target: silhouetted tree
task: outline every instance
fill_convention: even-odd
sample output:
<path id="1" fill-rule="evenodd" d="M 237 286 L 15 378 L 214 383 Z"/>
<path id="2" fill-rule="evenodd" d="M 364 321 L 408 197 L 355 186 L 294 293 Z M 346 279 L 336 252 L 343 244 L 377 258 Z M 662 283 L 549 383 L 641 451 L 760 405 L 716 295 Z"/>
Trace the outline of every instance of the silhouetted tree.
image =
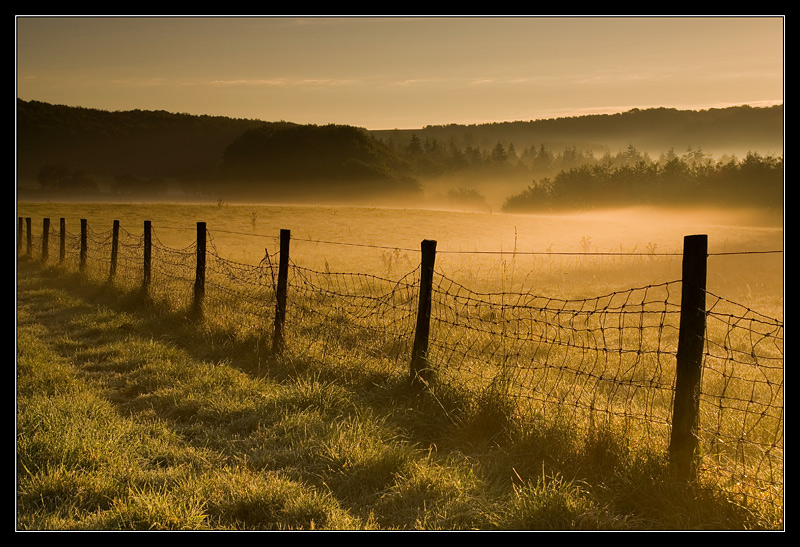
<path id="1" fill-rule="evenodd" d="M 508 158 L 507 153 L 504 147 L 501 142 L 497 142 L 495 146 L 492 151 L 491 155 L 492 161 L 498 164 L 504 164 Z"/>
<path id="2" fill-rule="evenodd" d="M 406 154 L 413 157 L 421 154 L 423 150 L 421 142 L 419 138 L 416 133 L 412 133 L 408 144 L 406 147 Z"/>
<path id="3" fill-rule="evenodd" d="M 554 159 L 552 154 L 548 151 L 543 142 L 540 146 L 533 163 L 533 170 L 536 172 L 547 172 L 551 167 Z"/>

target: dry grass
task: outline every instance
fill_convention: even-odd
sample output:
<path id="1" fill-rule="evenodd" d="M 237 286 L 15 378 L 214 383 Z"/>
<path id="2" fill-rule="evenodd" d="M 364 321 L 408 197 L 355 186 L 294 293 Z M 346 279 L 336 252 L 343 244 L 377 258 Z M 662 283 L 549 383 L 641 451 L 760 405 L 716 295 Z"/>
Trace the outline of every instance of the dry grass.
<path id="1" fill-rule="evenodd" d="M 728 498 L 718 481 L 702 480 L 690 495 L 667 478 L 663 436 L 645 427 L 643 436 L 628 418 L 648 413 L 654 402 L 632 400 L 620 419 L 574 412 L 587 404 L 576 398 L 569 408 L 522 404 L 515 392 L 521 377 L 504 363 L 483 361 L 478 375 L 470 379 L 466 362 L 480 359 L 466 352 L 458 357 L 465 366 L 447 369 L 425 395 L 406 389 L 407 358 L 414 317 L 413 286 L 396 283 L 415 267 L 413 251 L 332 246 L 308 237 L 293 243 L 292 256 L 298 266 L 313 268 L 313 292 L 294 285 L 288 351 L 280 358 L 270 355 L 271 314 L 257 311 L 259 302 L 272 303 L 268 290 L 243 304 L 231 281 L 210 283 L 203 320 L 187 314 L 193 271 L 191 248 L 173 262 L 191 274 L 159 279 L 147 302 L 140 300 L 135 275 L 106 286 L 104 265 L 72 286 L 63 284 L 65 274 L 30 263 L 21 264 L 18 340 L 20 461 L 18 491 L 20 528 L 152 528 L 518 529 L 717 529 L 782 528 L 782 508 L 752 498 Z M 494 255 L 477 257 L 442 253 L 439 270 L 478 291 L 498 290 L 507 295 L 534 285 L 559 298 L 603 294 L 612 285 L 619 289 L 673 278 L 676 260 L 670 257 L 596 257 L 589 267 L 571 256 Z M 380 322 L 344 294 L 390 296 L 390 320 Z M 762 280 L 747 285 L 753 302 L 776 302 L 775 281 L 761 263 Z M 516 348 L 506 339 L 490 356 L 512 355 L 519 364 L 535 362 L 545 349 Z M 297 224 L 327 226 L 332 240 L 342 238 L 342 226 L 330 225 L 333 210 L 314 210 Z M 334 278 L 330 271 L 358 271 L 329 298 L 319 299 L 318 285 Z M 595 379 L 582 392 L 594 394 L 588 406 L 612 408 L 614 399 Z M 274 238 L 232 236 L 241 245 L 274 253 Z M 451 330 L 435 341 L 443 348 L 455 348 L 465 333 Z M 518 324 L 492 321 L 493 336 L 520 332 Z M 569 384 L 540 384 L 543 393 L 553 394 Z M 265 216 L 261 211 L 247 220 L 253 230 Z M 278 216 L 296 214 L 301 210 L 266 209 Z M 72 390 L 80 390 L 81 407 L 72 406 Z M 490 314 L 474 314 L 471 325 L 482 324 Z M 505 301 L 489 312 L 511 313 Z M 606 368 L 598 378 L 617 377 L 617 371 Z M 44 211 L 49 205 L 26 205 L 25 210 Z M 124 216 L 95 207 L 94 214 Z M 130 218 L 138 214 L 132 205 L 123 212 Z M 775 243 L 768 229 L 758 236 Z M 104 429 L 79 437 L 78 430 Z M 207 208 L 191 213 L 198 216 L 217 210 Z M 124 440 L 110 449 L 108 438 Z M 624 359 L 613 367 L 628 368 Z M 234 254 L 248 254 L 234 245 Z"/>

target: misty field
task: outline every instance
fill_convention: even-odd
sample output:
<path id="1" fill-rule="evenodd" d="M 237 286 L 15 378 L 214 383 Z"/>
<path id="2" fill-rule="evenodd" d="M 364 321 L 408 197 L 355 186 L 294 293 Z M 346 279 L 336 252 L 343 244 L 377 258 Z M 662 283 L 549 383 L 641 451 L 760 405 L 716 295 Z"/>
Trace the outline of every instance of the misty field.
<path id="1" fill-rule="evenodd" d="M 608 278 L 605 287 L 618 288 L 679 277 L 680 257 L 655 260 L 621 256 L 625 253 L 655 256 L 682 251 L 682 236 L 695 233 L 709 234 L 709 253 L 773 250 L 782 249 L 783 227 L 772 219 L 747 210 L 679 210 L 638 208 L 558 215 L 521 215 L 362 207 L 278 206 L 245 204 L 115 203 L 20 203 L 18 217 L 50 218 L 55 230 L 58 218 L 65 217 L 68 231 L 79 232 L 79 219 L 86 217 L 92 230 L 109 231 L 113 220 L 132 233 L 141 234 L 143 220 L 150 220 L 164 246 L 181 248 L 194 242 L 195 222 L 206 222 L 221 255 L 235 261 L 257 262 L 263 258 L 265 248 L 274 248 L 280 228 L 292 231 L 292 255 L 298 263 L 312 267 L 327 262 L 333 271 L 396 273 L 416 266 L 420 242 L 424 239 L 438 240 L 437 266 L 445 272 L 490 283 L 505 280 L 537 286 L 536 292 L 554 296 L 570 296 L 592 288 L 585 286 L 601 276 Z M 709 290 L 720 288 L 755 297 L 782 296 L 782 255 L 771 257 L 720 259 L 710 265 Z M 773 309 L 782 307 L 782 299 L 766 303 Z M 574 282 L 567 278 L 574 273 L 584 277 Z M 326 241 L 351 245 L 326 246 Z M 38 222 L 33 231 L 42 229 Z"/>
<path id="2" fill-rule="evenodd" d="M 19 203 L 18 217 L 33 219 L 32 232 L 41 235 L 43 218 L 51 219 L 48 269 L 28 259 L 18 268 L 18 454 L 18 503 L 21 528 L 76 528 L 589 529 L 780 528 L 783 524 L 783 228 L 750 211 L 627 209 L 556 215 L 521 215 L 383 208 L 220 204 Z M 674 377 L 683 236 L 708 234 L 708 343 L 701 407 L 701 459 L 699 484 L 690 490 L 669 480 L 666 460 Z M 404 388 L 415 328 L 421 240 L 437 240 L 429 357 L 437 377 L 425 395 Z M 285 353 L 270 354 L 279 233 L 291 229 Z M 206 222 L 209 238 L 209 269 L 202 320 L 190 314 L 197 222 Z M 147 306 L 138 301 L 141 267 L 137 250 L 144 220 L 153 223 L 155 272 Z M 108 284 L 108 235 L 115 219 L 123 232 L 119 270 Z M 87 270 L 78 280 L 76 237 L 82 219 L 87 219 L 91 242 Z M 64 217 L 71 247 L 66 262 L 58 268 L 58 220 Z M 95 430 L 91 415 L 121 432 L 102 431 L 80 442 L 63 431 Z M 92 393 L 75 399 L 62 395 L 79 387 Z M 40 258 L 41 239 L 37 239 L 30 258 Z M 53 370 L 40 369 L 42 362 L 59 363 Z M 62 445 L 49 445 L 48 430 Z"/>

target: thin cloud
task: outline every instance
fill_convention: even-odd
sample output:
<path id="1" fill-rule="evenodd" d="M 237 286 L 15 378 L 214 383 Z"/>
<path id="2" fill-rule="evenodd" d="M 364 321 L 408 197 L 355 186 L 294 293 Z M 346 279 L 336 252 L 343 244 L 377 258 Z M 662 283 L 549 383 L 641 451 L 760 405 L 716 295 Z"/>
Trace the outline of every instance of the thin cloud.
<path id="1" fill-rule="evenodd" d="M 358 83 L 354 80 L 350 79 L 320 78 L 268 78 L 266 79 L 244 79 L 222 80 L 212 80 L 207 82 L 197 83 L 194 85 L 210 84 L 208 85 L 233 86 L 262 87 L 300 87 L 313 86 L 317 87 L 348 86 Z"/>

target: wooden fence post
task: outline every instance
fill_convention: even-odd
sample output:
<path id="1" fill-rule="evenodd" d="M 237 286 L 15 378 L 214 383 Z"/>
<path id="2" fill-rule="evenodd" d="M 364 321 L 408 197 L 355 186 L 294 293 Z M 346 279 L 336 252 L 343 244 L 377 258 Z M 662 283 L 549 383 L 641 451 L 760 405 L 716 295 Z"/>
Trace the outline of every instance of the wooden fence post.
<path id="1" fill-rule="evenodd" d="M 31 218 L 27 216 L 25 220 L 26 222 L 26 251 L 28 256 L 32 256 L 32 243 L 31 222 Z"/>
<path id="2" fill-rule="evenodd" d="M 18 253 L 21 251 L 22 247 L 22 241 L 24 226 L 24 221 L 23 217 L 18 217 Z"/>
<path id="3" fill-rule="evenodd" d="M 195 315 L 201 315 L 205 291 L 206 258 L 207 234 L 205 222 L 197 222 L 196 262 L 196 272 L 194 288 L 194 300 L 193 307 Z"/>
<path id="4" fill-rule="evenodd" d="M 48 259 L 49 245 L 50 218 L 44 218 L 43 221 L 42 247 L 42 257 L 41 259 L 43 263 L 46 263 Z"/>
<path id="5" fill-rule="evenodd" d="M 285 322 L 287 293 L 289 253 L 290 235 L 290 230 L 281 229 L 280 234 L 280 244 L 278 278 L 276 290 L 276 306 L 273 339 L 273 353 L 279 354 L 283 351 L 284 345 L 284 337 L 283 330 Z"/>
<path id="6" fill-rule="evenodd" d="M 87 219 L 81 219 L 80 222 L 81 226 L 80 239 L 80 264 L 79 268 L 81 272 L 85 272 L 88 251 L 87 250 Z"/>
<path id="7" fill-rule="evenodd" d="M 151 262 L 152 244 L 151 221 L 147 220 L 144 223 L 144 238 L 143 261 L 143 276 L 142 289 L 146 296 L 148 293 L 151 281 Z"/>
<path id="8" fill-rule="evenodd" d="M 428 350 L 432 301 L 432 293 L 433 275 L 437 242 L 433 240 L 423 240 L 421 244 L 421 263 L 419 297 L 417 321 L 410 368 L 410 379 L 413 386 L 423 387 L 429 383 L 431 370 L 428 358 Z"/>
<path id="9" fill-rule="evenodd" d="M 110 264 L 109 281 L 113 280 L 115 278 L 117 267 L 119 236 L 119 231 L 120 225 L 119 220 L 113 220 L 112 236 L 112 240 Z"/>
<path id="10" fill-rule="evenodd" d="M 706 320 L 707 235 L 691 235 L 684 238 L 684 249 L 682 269 L 682 290 L 679 337 L 677 355 L 676 381 L 670 445 L 670 467 L 674 477 L 681 480 L 693 480 L 696 472 L 696 460 L 698 445 L 699 403 Z"/>
<path id="11" fill-rule="evenodd" d="M 65 218 L 61 217 L 60 220 L 59 245 L 59 262 L 63 264 L 66 254 L 66 223 Z"/>

